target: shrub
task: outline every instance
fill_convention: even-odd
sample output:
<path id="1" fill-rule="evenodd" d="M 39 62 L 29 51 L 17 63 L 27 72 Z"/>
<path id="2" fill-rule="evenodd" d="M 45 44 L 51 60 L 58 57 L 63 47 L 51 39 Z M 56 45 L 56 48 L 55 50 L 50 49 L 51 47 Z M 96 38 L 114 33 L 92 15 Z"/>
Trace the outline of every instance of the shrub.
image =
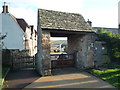
<path id="1" fill-rule="evenodd" d="M 106 42 L 106 46 L 108 53 L 108 54 L 112 61 L 115 61 L 113 60 L 118 59 L 120 63 L 120 34 L 112 33 L 112 31 L 107 31 L 104 29 L 98 29 L 100 30 L 96 30 L 98 31 L 96 32 L 100 40 L 105 41 Z"/>

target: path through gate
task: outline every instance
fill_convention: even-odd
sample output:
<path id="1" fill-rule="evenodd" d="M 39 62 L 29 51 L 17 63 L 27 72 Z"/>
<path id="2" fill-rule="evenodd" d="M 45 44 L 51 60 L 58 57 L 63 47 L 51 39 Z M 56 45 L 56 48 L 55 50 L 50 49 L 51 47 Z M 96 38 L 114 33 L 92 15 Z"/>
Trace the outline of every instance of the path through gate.
<path id="1" fill-rule="evenodd" d="M 73 54 L 51 54 L 51 67 L 52 69 L 59 68 L 72 67 L 74 66 L 75 62 L 75 55 Z"/>

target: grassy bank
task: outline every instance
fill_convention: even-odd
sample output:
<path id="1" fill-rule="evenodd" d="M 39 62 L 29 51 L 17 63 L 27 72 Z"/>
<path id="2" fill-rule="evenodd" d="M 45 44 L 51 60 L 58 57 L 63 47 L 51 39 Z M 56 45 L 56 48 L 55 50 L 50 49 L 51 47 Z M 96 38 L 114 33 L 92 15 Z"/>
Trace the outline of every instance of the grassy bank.
<path id="1" fill-rule="evenodd" d="M 118 88 L 120 88 L 120 65 L 118 64 L 113 64 L 109 67 L 107 68 L 109 69 L 104 70 L 94 69 L 90 70 L 90 73 L 104 80 Z"/>
<path id="2" fill-rule="evenodd" d="M 4 79 L 6 76 L 9 70 L 9 67 L 3 67 L 2 70 L 2 77 L 0 77 L 0 88 L 1 90 L 2 86 Z"/>

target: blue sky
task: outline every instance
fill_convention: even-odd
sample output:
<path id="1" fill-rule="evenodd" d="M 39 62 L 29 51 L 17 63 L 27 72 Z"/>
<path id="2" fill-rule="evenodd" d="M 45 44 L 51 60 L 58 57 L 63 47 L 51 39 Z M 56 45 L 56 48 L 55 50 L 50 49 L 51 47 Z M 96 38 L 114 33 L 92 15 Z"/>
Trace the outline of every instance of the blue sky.
<path id="1" fill-rule="evenodd" d="M 51 10 L 61 11 L 65 12 L 78 13 L 82 14 L 86 21 L 89 19 L 93 22 L 93 26 L 96 27 L 106 27 L 117 28 L 118 26 L 118 3 L 120 0 L 0 0 L 0 6 L 4 5 L 3 4 L 3 2 L 7 2 L 7 3 L 10 8 L 10 13 L 19 18 L 23 18 L 29 23 L 27 24 L 31 24 L 35 25 L 35 29 L 37 26 L 37 12 L 38 8 L 46 9 Z M 1 6 L 0 11 L 2 11 L 2 7 Z"/>

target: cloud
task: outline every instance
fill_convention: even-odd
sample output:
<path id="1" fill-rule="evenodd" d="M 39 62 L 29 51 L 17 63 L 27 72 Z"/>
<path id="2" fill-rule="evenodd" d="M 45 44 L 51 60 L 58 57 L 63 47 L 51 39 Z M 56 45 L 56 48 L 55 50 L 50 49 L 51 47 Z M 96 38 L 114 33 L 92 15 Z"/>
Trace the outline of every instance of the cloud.
<path id="1" fill-rule="evenodd" d="M 91 9 L 83 10 L 81 12 L 83 16 L 84 16 L 86 20 L 89 19 L 93 22 L 93 27 L 104 27 L 117 28 L 118 26 L 118 8 L 106 9 L 102 10 L 104 9 L 97 9 L 93 8 L 95 9 Z"/>
<path id="2" fill-rule="evenodd" d="M 71 0 L 4 0 L 1 2 L 7 2 L 8 6 L 9 4 L 10 9 L 10 13 L 17 17 L 18 18 L 23 18 L 29 23 L 27 24 L 31 24 L 35 25 L 36 30 L 37 28 L 37 9 L 39 8 L 51 10 L 61 11 L 70 12 L 79 12 L 80 9 L 83 5 L 83 0 L 75 0 L 77 1 Z"/>
<path id="3" fill-rule="evenodd" d="M 21 18 L 25 19 L 26 22 L 30 25 L 34 25 L 36 30 L 37 28 L 37 12 L 35 12 L 35 11 L 31 9 L 19 8 L 10 8 L 10 13 L 16 17 L 17 18 Z"/>
<path id="4" fill-rule="evenodd" d="M 83 5 L 83 0 L 43 0 L 41 4 L 39 4 L 39 7 L 47 9 L 56 10 L 60 11 L 73 12 L 78 12 L 81 8 Z"/>
<path id="5" fill-rule="evenodd" d="M 83 5 L 83 0 L 4 0 L 7 2 L 12 5 L 16 7 L 31 8 L 31 7 L 42 8 L 44 9 L 45 7 L 45 9 L 58 10 L 66 11 L 71 12 L 71 11 L 74 12 L 81 8 Z"/>
<path id="6" fill-rule="evenodd" d="M 113 0 L 4 0 L 4 1 L 2 0 L 2 2 L 6 1 L 11 8 L 11 13 L 15 16 L 21 18 L 23 18 L 30 24 L 36 25 L 34 26 L 37 27 L 37 9 L 40 8 L 51 10 L 62 11 L 66 12 L 79 13 L 83 15 L 83 16 L 86 20 L 89 19 L 93 22 L 93 26 L 110 27 L 118 27 L 118 9 L 117 4 L 118 0 L 114 0 L 114 5 L 109 2 L 113 2 Z M 107 6 L 108 3 L 111 8 L 108 8 L 107 9 L 108 4 Z M 102 7 L 102 2 L 104 5 L 104 7 Z M 99 4 L 98 8 L 97 5 L 97 4 Z M 91 6 L 94 5 L 94 7 Z M 96 1 L 96 6 L 95 4 Z"/>

